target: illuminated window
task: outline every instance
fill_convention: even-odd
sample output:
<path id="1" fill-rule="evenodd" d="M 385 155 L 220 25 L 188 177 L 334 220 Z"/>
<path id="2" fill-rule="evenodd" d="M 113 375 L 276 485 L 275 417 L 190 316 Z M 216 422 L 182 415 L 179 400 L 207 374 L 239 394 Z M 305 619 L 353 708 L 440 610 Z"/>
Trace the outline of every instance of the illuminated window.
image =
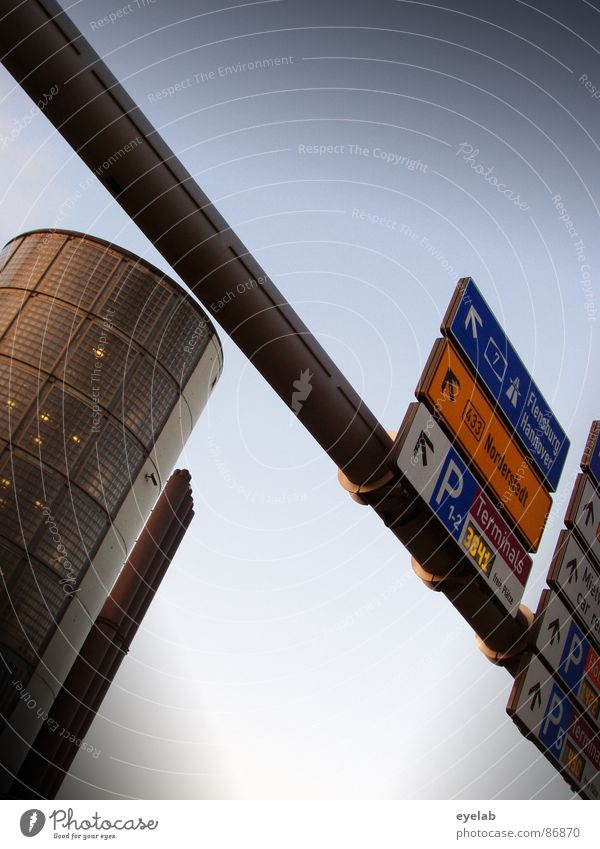
<path id="1" fill-rule="evenodd" d="M 44 370 L 50 370 L 53 364 L 63 353 L 67 345 L 74 337 L 77 329 L 81 322 L 81 316 L 71 307 L 65 307 L 53 303 L 44 296 L 38 296 L 25 302 L 20 311 L 18 321 L 14 322 L 0 341 L 0 351 L 10 357 L 17 351 L 19 359 L 37 367 L 42 363 Z"/>
<path id="2" fill-rule="evenodd" d="M 155 440 L 178 401 L 180 386 L 199 360 L 211 334 L 201 310 L 189 302 L 170 281 L 120 251 L 62 234 L 45 233 L 28 235 L 0 252 L 0 595 L 9 583 L 12 615 L 5 615 L 5 598 L 0 598 L 0 642 L 2 651 L 11 652 L 12 679 L 25 681 L 41 647 L 54 631 L 68 598 L 62 578 L 75 587 L 88 569 L 114 518 L 141 470 Z M 15 687 L 5 687 L 5 668 L 0 663 L 0 713 L 7 697 L 13 699 Z"/>
<path id="3" fill-rule="evenodd" d="M 118 261 L 118 257 L 103 246 L 93 244 L 80 239 L 72 239 L 67 242 L 47 273 L 43 277 L 38 286 L 38 290 L 87 309 L 89 309 L 109 279 Z"/>
<path id="4" fill-rule="evenodd" d="M 108 306 L 115 309 L 111 319 L 116 327 L 143 345 L 155 326 L 161 334 L 160 317 L 171 298 L 171 291 L 157 280 L 155 276 L 142 266 L 133 264 L 129 265 L 116 285 L 110 288 L 107 299 L 101 310 L 103 314 Z"/>

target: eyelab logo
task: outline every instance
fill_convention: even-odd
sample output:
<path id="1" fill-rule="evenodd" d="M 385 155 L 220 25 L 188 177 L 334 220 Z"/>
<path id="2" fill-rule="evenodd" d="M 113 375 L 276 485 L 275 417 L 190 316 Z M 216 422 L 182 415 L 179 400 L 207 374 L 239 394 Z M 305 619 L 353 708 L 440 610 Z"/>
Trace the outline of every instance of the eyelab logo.
<path id="1" fill-rule="evenodd" d="M 32 837 L 38 835 L 44 827 L 46 819 L 44 813 L 38 809 L 31 809 L 22 814 L 20 821 L 20 826 L 22 834 L 27 837 Z"/>

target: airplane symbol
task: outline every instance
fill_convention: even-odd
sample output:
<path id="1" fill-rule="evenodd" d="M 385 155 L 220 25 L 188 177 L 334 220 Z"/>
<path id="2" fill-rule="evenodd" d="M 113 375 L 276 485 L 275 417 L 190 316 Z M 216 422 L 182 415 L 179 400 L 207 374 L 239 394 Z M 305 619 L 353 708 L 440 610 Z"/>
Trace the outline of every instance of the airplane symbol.
<path id="1" fill-rule="evenodd" d="M 516 408 L 520 394 L 519 386 L 520 382 L 518 377 L 517 377 L 509 381 L 510 383 L 509 387 L 506 393 L 507 397 L 511 401 L 512 405 Z"/>

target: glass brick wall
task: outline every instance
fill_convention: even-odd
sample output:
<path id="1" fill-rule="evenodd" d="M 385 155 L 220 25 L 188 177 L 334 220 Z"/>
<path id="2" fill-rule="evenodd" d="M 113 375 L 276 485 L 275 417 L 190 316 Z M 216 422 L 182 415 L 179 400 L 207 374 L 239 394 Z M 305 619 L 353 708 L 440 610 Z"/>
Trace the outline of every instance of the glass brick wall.
<path id="1" fill-rule="evenodd" d="M 36 231 L 12 240 L 0 253 L 0 714 L 6 717 L 19 697 L 14 681 L 25 685 L 35 663 L 110 526 L 214 332 L 204 313 L 176 283 L 136 257 L 94 238 L 68 232 Z"/>

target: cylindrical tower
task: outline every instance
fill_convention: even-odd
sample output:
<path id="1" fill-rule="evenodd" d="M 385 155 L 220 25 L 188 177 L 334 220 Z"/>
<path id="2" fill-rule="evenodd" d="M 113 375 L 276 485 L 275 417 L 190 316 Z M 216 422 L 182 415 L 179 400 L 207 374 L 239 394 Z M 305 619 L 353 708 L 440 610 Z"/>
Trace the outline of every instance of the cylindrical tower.
<path id="1" fill-rule="evenodd" d="M 0 564 L 0 715 L 21 738 L 31 740 L 39 728 L 40 716 L 52 703 L 176 461 L 220 373 L 223 353 L 213 327 L 200 306 L 176 283 L 148 263 L 116 246 L 82 234 L 54 230 L 30 232 L 13 240 L 0 252 Z"/>

